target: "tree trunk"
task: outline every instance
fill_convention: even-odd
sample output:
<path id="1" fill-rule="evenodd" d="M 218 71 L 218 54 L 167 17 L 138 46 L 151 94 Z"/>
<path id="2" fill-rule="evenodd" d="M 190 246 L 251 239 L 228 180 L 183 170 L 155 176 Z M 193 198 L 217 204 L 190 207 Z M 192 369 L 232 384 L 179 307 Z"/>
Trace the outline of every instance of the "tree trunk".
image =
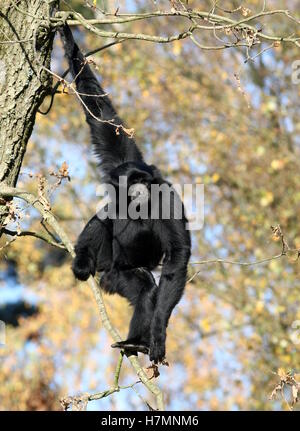
<path id="1" fill-rule="evenodd" d="M 10 186 L 15 186 L 26 149 L 27 143 L 32 131 L 37 110 L 51 86 L 51 77 L 41 66 L 50 67 L 50 60 L 54 33 L 50 30 L 49 19 L 56 1 L 26 0 L 1 0 L 0 9 L 0 141 L 0 184 L 4 183 Z M 0 227 L 2 227 L 6 217 L 7 208 L 4 201 L 0 201 Z"/>

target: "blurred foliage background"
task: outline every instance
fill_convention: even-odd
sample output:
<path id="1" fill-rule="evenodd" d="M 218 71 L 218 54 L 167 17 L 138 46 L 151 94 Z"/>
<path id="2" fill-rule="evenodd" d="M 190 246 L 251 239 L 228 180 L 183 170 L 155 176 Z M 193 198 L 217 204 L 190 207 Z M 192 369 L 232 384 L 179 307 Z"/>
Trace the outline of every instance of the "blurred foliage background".
<path id="1" fill-rule="evenodd" d="M 193 262 L 218 258 L 241 262 L 250 262 L 281 254 L 281 241 L 269 227 L 280 225 L 284 237 L 291 249 L 300 249 L 299 215 L 300 211 L 300 156 L 299 87 L 291 82 L 292 63 L 300 57 L 295 45 L 280 45 L 247 63 L 244 50 L 203 51 L 187 39 L 170 44 L 162 45 L 128 40 L 93 57 L 104 85 L 128 126 L 135 128 L 135 136 L 149 163 L 156 163 L 167 178 L 174 183 L 203 183 L 205 187 L 205 223 L 202 230 L 193 232 Z M 299 296 L 299 264 L 296 251 L 286 255 L 258 265 L 247 266 L 227 264 L 190 265 L 189 276 L 201 270 L 186 287 L 186 294 L 170 320 L 167 344 L 169 367 L 162 367 L 158 382 L 165 395 L 168 409 L 212 410 L 289 409 L 283 399 L 269 400 L 270 394 L 278 382 L 278 373 L 299 373 L 300 336 L 294 337 L 300 319 Z M 110 349 L 111 341 L 101 325 L 92 296 L 86 285 L 75 281 L 70 268 L 70 258 L 65 251 L 29 237 L 19 238 L 7 245 L 11 237 L 1 239 L 0 318 L 6 322 L 6 344 L 0 347 L 0 409 L 31 410 L 60 409 L 59 398 L 65 395 L 106 390 L 112 382 L 119 352 Z M 18 185 L 36 193 L 38 173 L 55 183 L 55 178 L 48 172 L 57 171 L 66 160 L 71 180 L 62 183 L 53 193 L 51 199 L 53 211 L 74 242 L 87 220 L 95 213 L 97 204 L 96 189 L 99 178 L 82 110 L 74 95 L 62 94 L 56 96 L 53 107 L 47 116 L 37 115 L 36 126 L 28 147 Z M 144 405 L 137 393 L 129 389 L 89 404 L 89 409 L 144 409 Z M 178 33 L 181 21 L 160 18 L 127 24 L 130 32 L 155 34 Z M 116 297 L 105 297 L 110 317 L 124 337 L 131 312 L 125 301 Z M 17 222 L 25 229 L 40 230 L 40 214 L 15 201 L 15 209 L 19 214 Z M 106 2 L 106 7 L 120 7 L 121 12 L 156 8 L 165 2 L 137 1 Z M 107 42 L 79 29 L 74 34 L 85 52 Z M 66 67 L 60 40 L 56 38 L 51 68 L 60 75 Z M 288 23 L 277 17 L 264 20 L 281 33 L 289 33 Z M 130 384 L 137 378 L 125 362 L 121 374 L 121 384 Z M 93 12 L 83 1 L 73 0 L 71 5 L 87 17 L 93 17 Z M 298 1 L 275 1 L 271 8 L 288 8 L 295 13 Z M 244 6 L 254 11 L 260 10 L 263 1 L 244 1 Z M 191 6 L 207 11 L 210 1 L 190 1 Z M 240 2 L 226 1 L 221 7 L 233 8 Z M 141 386 L 136 386 L 141 396 L 147 396 Z M 209 37 L 203 33 L 203 43 Z M 50 103 L 46 98 L 43 109 Z"/>

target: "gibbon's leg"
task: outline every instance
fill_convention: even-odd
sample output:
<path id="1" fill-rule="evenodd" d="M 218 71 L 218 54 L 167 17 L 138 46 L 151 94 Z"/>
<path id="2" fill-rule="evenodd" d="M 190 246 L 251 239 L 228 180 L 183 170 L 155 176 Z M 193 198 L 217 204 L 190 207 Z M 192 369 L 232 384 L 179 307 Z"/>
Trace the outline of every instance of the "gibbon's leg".
<path id="1" fill-rule="evenodd" d="M 100 286 L 109 293 L 117 293 L 127 299 L 130 304 L 134 306 L 134 310 L 130 325 L 128 337 L 125 341 L 117 342 L 112 345 L 113 348 L 119 348 L 136 353 L 139 352 L 147 354 L 149 352 L 150 340 L 150 331 L 151 323 L 155 307 L 157 292 L 157 287 L 153 275 L 148 271 L 144 269 L 135 269 L 131 270 L 119 271 L 114 270 L 104 275 Z"/>
<path id="2" fill-rule="evenodd" d="M 166 340 L 166 331 L 170 317 L 174 308 L 180 300 L 184 291 L 186 281 L 187 267 L 191 252 L 190 235 L 189 231 L 185 229 L 185 219 L 164 220 L 165 242 L 169 245 L 165 255 L 160 279 L 156 304 L 151 325 L 151 338 L 149 359 L 155 363 L 163 362 L 166 352 L 165 346 Z"/>
<path id="3" fill-rule="evenodd" d="M 147 354 L 150 344 L 150 331 L 151 323 L 155 307 L 157 294 L 157 289 L 158 289 L 153 276 L 150 272 L 142 269 L 142 273 L 137 276 L 137 283 L 144 283 L 134 306 L 134 312 L 130 324 L 128 338 L 121 345 L 125 348 L 129 349 L 129 347 L 132 343 L 134 350 L 134 345 L 141 345 L 147 347 Z"/>
<path id="4" fill-rule="evenodd" d="M 96 270 L 100 271 L 109 268 L 111 265 L 111 250 L 112 246 L 111 235 L 111 220 L 108 219 L 104 220 L 100 220 L 96 214 L 87 224 L 81 233 L 77 241 L 75 248 L 76 257 L 73 262 L 72 269 L 76 278 L 84 281 L 88 279 L 90 275 L 95 275 Z"/>

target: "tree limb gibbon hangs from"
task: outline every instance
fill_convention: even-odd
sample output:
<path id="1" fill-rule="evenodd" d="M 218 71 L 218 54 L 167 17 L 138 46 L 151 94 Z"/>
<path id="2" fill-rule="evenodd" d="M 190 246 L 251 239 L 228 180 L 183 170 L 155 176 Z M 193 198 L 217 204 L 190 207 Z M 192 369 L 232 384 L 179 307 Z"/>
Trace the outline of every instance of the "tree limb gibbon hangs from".
<path id="1" fill-rule="evenodd" d="M 75 248 L 76 255 L 72 267 L 75 277 L 81 280 L 86 280 L 97 271 L 103 272 L 100 284 L 102 289 L 111 294 L 116 293 L 126 298 L 134 308 L 127 340 L 115 343 L 111 346 L 136 354 L 140 352 L 149 354 L 150 360 L 156 363 L 162 362 L 165 357 L 166 330 L 171 313 L 183 294 L 191 246 L 190 235 L 187 229 L 183 205 L 179 198 L 182 215 L 180 219 L 175 217 L 175 193 L 171 199 L 170 219 L 161 217 L 163 204 L 161 197 L 153 203 L 151 193 L 151 185 L 171 185 L 161 177 L 160 171 L 154 166 L 145 163 L 141 152 L 123 127 L 115 127 L 122 124 L 110 100 L 104 92 L 74 40 L 70 29 L 66 24 L 61 30 L 66 58 L 85 112 L 87 122 L 90 126 L 91 138 L 96 154 L 99 160 L 104 183 L 114 185 L 118 191 L 120 186 L 119 177 L 126 177 L 127 183 L 126 193 L 133 184 L 144 184 L 149 192 L 146 201 L 147 208 L 159 204 L 159 218 L 135 219 L 127 215 L 126 219 L 121 218 L 118 209 L 118 198 L 116 217 L 103 219 L 97 214 L 91 218 L 78 238 Z M 158 287 L 151 272 L 158 266 L 163 258 L 162 269 Z"/>

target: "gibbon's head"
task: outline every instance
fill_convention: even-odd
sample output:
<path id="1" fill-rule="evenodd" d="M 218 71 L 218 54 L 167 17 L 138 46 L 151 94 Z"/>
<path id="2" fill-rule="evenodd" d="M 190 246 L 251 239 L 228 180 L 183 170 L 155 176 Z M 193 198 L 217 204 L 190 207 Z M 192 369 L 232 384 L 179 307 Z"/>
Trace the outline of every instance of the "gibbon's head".
<path id="1" fill-rule="evenodd" d="M 127 188 L 128 194 L 133 199 L 138 199 L 142 203 L 148 201 L 150 194 L 151 184 L 156 183 L 158 178 L 159 172 L 157 168 L 152 165 L 148 165 L 143 162 L 125 162 L 112 170 L 110 174 L 110 180 L 111 184 L 117 188 Z"/>
<path id="2" fill-rule="evenodd" d="M 143 162 L 126 162 L 113 169 L 110 173 L 110 181 L 114 186 L 118 187 L 124 183 L 124 176 L 126 179 L 128 188 L 134 184 L 143 184 L 150 188 L 151 184 L 157 179 L 157 175 L 158 171 L 153 165 L 149 165 Z"/>

